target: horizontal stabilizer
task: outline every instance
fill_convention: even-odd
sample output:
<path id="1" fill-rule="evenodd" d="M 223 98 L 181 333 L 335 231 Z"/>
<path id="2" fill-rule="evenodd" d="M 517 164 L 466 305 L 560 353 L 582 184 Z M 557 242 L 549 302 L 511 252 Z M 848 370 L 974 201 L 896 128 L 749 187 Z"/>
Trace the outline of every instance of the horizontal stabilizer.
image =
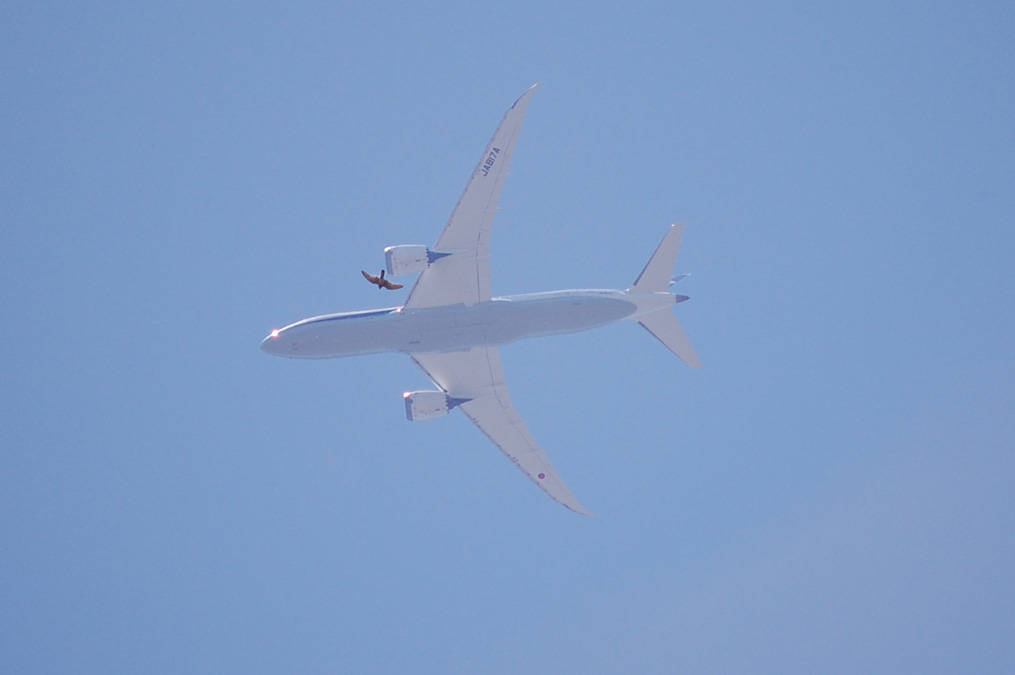
<path id="1" fill-rule="evenodd" d="M 645 315 L 639 318 L 638 323 L 653 335 L 671 351 L 689 366 L 694 367 L 701 367 L 701 363 L 688 339 L 682 329 L 675 315 L 669 310 L 664 310 Z"/>

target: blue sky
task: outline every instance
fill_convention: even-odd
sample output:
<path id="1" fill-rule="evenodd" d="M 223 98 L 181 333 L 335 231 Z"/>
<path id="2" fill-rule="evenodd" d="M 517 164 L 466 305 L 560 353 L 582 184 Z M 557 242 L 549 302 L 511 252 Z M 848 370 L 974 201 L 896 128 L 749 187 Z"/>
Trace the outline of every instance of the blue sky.
<path id="1" fill-rule="evenodd" d="M 398 5 L 187 3 L 167 6 L 31 4 L 7 8 L 0 30 L 0 285 L 5 337 L 0 366 L 0 659 L 11 672 L 1002 672 L 1015 669 L 1015 356 L 1014 201 L 1015 12 L 1007 3 L 690 4 L 522 3 Z M 256 348 L 269 329 L 312 314 L 397 304 L 403 296 L 370 288 L 358 270 L 381 268 L 385 245 L 433 242 L 503 111 L 534 81 L 543 84 L 527 110 L 490 248 L 495 295 L 572 287 L 627 287 L 672 221 L 687 221 L 677 270 L 691 272 L 677 313 L 706 367 L 689 370 L 634 324 L 507 345 L 501 353 L 515 405 L 593 520 L 548 501 L 461 415 L 415 425 L 404 420 L 401 391 L 428 383 L 408 359 L 397 354 L 309 363 L 268 357 Z"/>

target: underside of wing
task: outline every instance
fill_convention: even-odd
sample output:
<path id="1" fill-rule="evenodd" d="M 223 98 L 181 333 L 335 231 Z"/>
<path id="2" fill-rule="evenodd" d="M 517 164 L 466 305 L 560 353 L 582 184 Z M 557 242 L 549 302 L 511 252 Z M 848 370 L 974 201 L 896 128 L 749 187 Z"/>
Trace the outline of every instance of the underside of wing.
<path id="1" fill-rule="evenodd" d="M 436 258 L 417 280 L 406 299 L 405 309 L 463 303 L 469 305 L 490 299 L 489 246 L 490 231 L 516 139 L 530 98 L 537 86 L 533 86 L 520 97 L 505 115 L 476 166 L 456 206 L 433 248 Z"/>
<path id="2" fill-rule="evenodd" d="M 413 354 L 412 358 L 427 374 L 431 380 L 452 398 L 465 401 L 459 406 L 469 419 L 520 469 L 539 487 L 555 501 L 580 514 L 591 515 L 577 500 L 561 479 L 514 408 L 508 395 L 498 352 L 495 347 L 478 347 L 467 351 Z"/>

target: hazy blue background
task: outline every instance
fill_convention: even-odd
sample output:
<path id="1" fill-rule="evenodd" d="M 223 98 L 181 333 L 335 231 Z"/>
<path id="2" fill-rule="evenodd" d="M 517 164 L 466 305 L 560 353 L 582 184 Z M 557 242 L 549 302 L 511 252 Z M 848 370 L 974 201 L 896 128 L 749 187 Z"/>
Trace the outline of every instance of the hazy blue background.
<path id="1" fill-rule="evenodd" d="M 23 3 L 6 7 L 0 27 L 0 318 L 0 663 L 4 672 L 1011 672 L 1015 667 L 1015 218 L 1015 10 L 1010 3 L 708 3 L 460 3 L 265 6 L 247 3 L 109 4 Z M 428 381 L 399 354 L 314 363 L 271 358 L 256 348 L 269 329 L 311 314 L 398 304 L 405 293 L 379 293 L 358 275 L 382 267 L 384 245 L 434 242 L 502 112 L 533 82 L 541 82 L 520 135 L 492 241 L 494 294 L 576 287 L 627 287 L 672 221 L 687 221 L 677 270 L 691 272 L 678 313 L 706 367 L 689 370 L 634 324 L 505 346 L 502 359 L 516 406 L 593 519 L 573 515 L 536 490 L 461 414 L 418 425 L 405 422 L 401 393 Z"/>

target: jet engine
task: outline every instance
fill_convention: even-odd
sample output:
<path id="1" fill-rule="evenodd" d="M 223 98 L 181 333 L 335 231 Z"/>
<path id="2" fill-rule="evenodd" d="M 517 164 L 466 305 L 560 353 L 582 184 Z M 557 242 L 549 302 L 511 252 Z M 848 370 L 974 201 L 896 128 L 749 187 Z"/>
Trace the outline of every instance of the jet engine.
<path id="1" fill-rule="evenodd" d="M 450 254 L 431 251 L 425 245 L 398 245 L 384 248 L 387 273 L 392 276 L 415 274 L 421 272 L 438 260 Z"/>
<path id="2" fill-rule="evenodd" d="M 447 415 L 450 410 L 448 397 L 443 391 L 415 391 L 403 393 L 407 418 L 411 420 L 419 420 L 430 419 Z"/>
<path id="3" fill-rule="evenodd" d="M 401 245 L 384 248 L 387 273 L 391 275 L 406 275 L 421 272 L 427 268 L 429 263 L 427 246 L 422 245 Z"/>
<path id="4" fill-rule="evenodd" d="M 404 392 L 403 396 L 405 403 L 407 419 L 412 420 L 422 420 L 445 416 L 456 407 L 471 400 L 466 398 L 452 398 L 442 391 L 425 391 Z"/>

